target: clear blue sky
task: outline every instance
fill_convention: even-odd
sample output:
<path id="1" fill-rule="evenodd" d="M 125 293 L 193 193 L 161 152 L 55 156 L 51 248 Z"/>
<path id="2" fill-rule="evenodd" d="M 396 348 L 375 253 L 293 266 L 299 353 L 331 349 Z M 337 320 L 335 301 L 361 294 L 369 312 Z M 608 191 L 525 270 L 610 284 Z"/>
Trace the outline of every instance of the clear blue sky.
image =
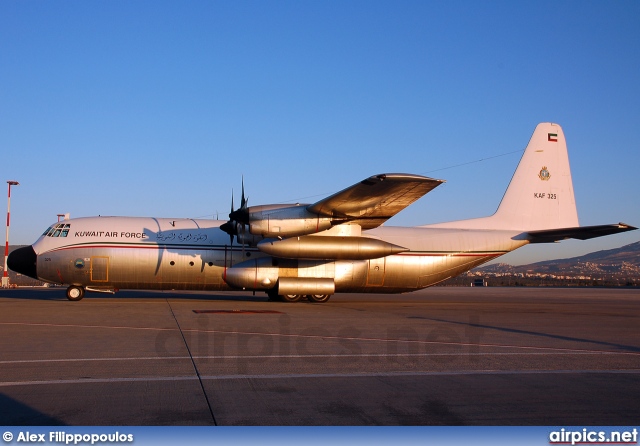
<path id="1" fill-rule="evenodd" d="M 291 201 L 312 202 L 371 175 L 384 172 L 410 172 L 446 179 L 446 183 L 395 217 L 387 224 L 414 225 L 493 214 L 521 156 L 516 153 L 444 170 L 439 169 L 524 149 L 537 122 L 554 121 L 563 126 L 568 143 L 581 225 L 625 222 L 640 226 L 640 3 L 636 1 L 484 1 L 232 1 L 108 1 L 0 1 L 0 181 L 16 179 L 22 184 L 12 190 L 11 244 L 32 243 L 61 212 L 74 216 L 105 215 L 184 217 L 227 218 L 232 187 L 238 200 L 242 174 L 251 205 Z M 569 256 L 639 241 L 640 231 L 590 241 L 526 247 L 501 259 L 513 263 Z"/>

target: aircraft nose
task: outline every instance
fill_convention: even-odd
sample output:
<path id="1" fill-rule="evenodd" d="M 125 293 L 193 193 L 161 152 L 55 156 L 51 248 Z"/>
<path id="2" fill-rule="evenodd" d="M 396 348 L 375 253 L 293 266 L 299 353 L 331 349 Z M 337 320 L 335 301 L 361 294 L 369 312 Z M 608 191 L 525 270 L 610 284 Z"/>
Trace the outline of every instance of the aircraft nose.
<path id="1" fill-rule="evenodd" d="M 19 248 L 11 252 L 7 260 L 7 265 L 11 270 L 35 279 L 38 279 L 37 274 L 37 256 L 32 246 L 27 246 L 25 247 Z"/>

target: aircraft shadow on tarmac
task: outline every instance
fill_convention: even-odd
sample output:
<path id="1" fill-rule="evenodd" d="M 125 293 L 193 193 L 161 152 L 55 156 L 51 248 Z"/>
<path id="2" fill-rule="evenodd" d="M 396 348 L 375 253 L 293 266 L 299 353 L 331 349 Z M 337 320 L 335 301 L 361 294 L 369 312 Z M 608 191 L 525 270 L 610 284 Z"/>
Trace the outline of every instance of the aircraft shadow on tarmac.
<path id="1" fill-rule="evenodd" d="M 266 302 L 268 297 L 263 293 L 259 293 L 255 295 L 237 293 L 229 294 L 217 292 L 183 292 L 151 290 L 137 291 L 124 290 L 113 294 L 100 293 L 90 292 L 86 294 L 84 299 L 89 300 L 93 298 L 124 299 L 178 299 L 212 301 Z M 65 288 L 56 287 L 54 288 L 36 288 L 0 290 L 0 298 L 11 299 L 38 300 L 53 301 L 68 301 Z M 72 304 L 79 304 L 74 302 Z"/>
<path id="2" fill-rule="evenodd" d="M 599 345 L 611 348 L 621 349 L 630 352 L 640 352 L 640 347 L 613 343 L 594 340 L 546 333 L 502 327 L 494 326 L 471 322 L 464 322 L 447 320 L 443 319 L 422 317 L 422 319 L 472 327 L 476 329 L 486 329 L 519 334 L 530 335 L 539 337 L 543 337 L 574 342 Z"/>
<path id="3" fill-rule="evenodd" d="M 37 300 L 54 301 L 61 300 L 59 301 L 67 300 L 65 290 L 61 288 L 57 289 L 45 288 L 22 288 L 20 289 L 0 290 L 0 298 L 7 299 Z"/>
<path id="4" fill-rule="evenodd" d="M 67 424 L 58 419 L 45 414 L 10 397 L 4 394 L 0 393 L 0 419 L 6 426 L 30 426 L 39 425 L 44 426 L 65 425 Z"/>

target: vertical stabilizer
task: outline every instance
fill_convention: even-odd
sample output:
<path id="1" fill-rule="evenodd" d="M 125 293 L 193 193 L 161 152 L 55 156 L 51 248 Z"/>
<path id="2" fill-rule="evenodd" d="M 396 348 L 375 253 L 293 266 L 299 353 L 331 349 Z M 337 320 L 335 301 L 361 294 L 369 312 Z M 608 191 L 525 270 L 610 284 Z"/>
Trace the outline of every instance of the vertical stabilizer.
<path id="1" fill-rule="evenodd" d="M 563 228 L 570 228 L 579 226 L 567 149 L 563 130 L 558 124 L 548 123 L 540 123 L 536 128 L 521 159 L 496 213 L 488 217 L 426 225 L 435 228 L 488 229 L 530 231 Z"/>
<path id="2" fill-rule="evenodd" d="M 559 125 L 551 123 L 541 123 L 536 128 L 523 155 L 498 209 L 491 219 L 495 226 L 504 229 L 541 230 L 546 229 L 575 227 L 579 226 L 566 143 L 563 131 Z"/>

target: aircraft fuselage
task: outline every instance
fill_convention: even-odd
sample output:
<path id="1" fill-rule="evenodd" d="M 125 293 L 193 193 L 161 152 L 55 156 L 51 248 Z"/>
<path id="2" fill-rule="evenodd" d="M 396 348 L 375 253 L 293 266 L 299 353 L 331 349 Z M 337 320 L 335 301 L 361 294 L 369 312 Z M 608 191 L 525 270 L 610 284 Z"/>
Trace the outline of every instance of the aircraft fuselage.
<path id="1" fill-rule="evenodd" d="M 268 290 L 274 281 L 262 282 L 264 273 L 276 280 L 283 278 L 324 278 L 333 280 L 336 292 L 377 292 L 394 293 L 411 291 L 429 286 L 465 271 L 525 244 L 527 240 L 511 240 L 515 233 L 506 231 L 457 231 L 446 229 L 383 227 L 364 232 L 363 237 L 384 241 L 408 248 L 406 252 L 377 258 L 355 260 L 276 258 L 265 254 L 256 248 L 231 243 L 228 235 L 218 228 L 224 221 L 206 220 L 117 217 L 93 217 L 66 220 L 55 225 L 33 244 L 38 278 L 50 282 L 100 289 L 216 290 L 245 289 Z M 255 282 L 233 287 L 227 283 L 227 275 L 232 271 L 244 270 L 255 275 Z"/>

